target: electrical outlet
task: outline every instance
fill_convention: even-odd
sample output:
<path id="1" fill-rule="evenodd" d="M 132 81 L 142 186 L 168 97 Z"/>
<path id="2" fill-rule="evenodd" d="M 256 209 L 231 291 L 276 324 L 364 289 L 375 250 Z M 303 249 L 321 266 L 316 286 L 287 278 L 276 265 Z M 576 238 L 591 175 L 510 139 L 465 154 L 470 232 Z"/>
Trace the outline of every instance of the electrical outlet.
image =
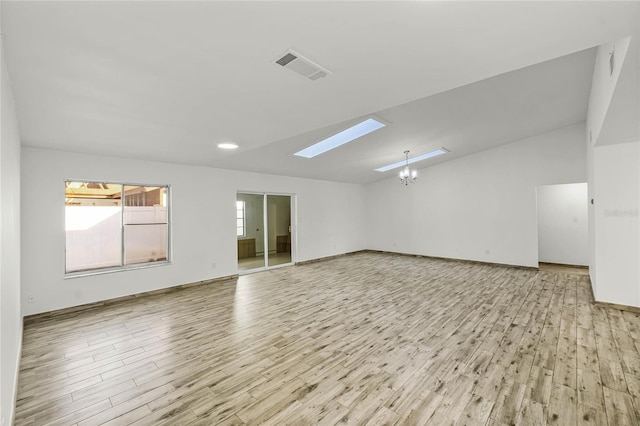
<path id="1" fill-rule="evenodd" d="M 216 262 L 214 262 L 211 264 L 212 268 L 212 269 L 216 269 L 217 265 Z"/>

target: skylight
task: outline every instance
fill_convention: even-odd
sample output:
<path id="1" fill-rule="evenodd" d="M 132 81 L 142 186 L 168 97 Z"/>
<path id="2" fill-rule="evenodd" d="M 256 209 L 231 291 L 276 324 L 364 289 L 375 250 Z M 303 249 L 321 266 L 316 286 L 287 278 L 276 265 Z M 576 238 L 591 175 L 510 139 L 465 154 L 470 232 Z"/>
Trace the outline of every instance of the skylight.
<path id="1" fill-rule="evenodd" d="M 368 119 L 357 124 L 332 136 L 302 150 L 295 153 L 294 155 L 307 158 L 312 158 L 316 156 L 338 147 L 386 126 L 387 125 L 373 118 L 368 118 Z"/>
<path id="2" fill-rule="evenodd" d="M 408 164 L 411 164 L 434 157 L 450 152 L 446 148 L 441 148 L 436 150 L 423 154 L 408 159 Z M 382 167 L 374 169 L 379 172 L 384 172 L 407 165 L 407 160 L 403 160 L 392 164 Z"/>

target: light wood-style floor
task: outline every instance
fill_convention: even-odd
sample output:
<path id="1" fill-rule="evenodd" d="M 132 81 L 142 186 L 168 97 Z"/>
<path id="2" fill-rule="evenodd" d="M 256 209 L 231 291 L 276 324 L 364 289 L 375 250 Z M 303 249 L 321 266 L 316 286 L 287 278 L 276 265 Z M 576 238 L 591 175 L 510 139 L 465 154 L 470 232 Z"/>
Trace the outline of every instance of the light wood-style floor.
<path id="1" fill-rule="evenodd" d="M 575 275 L 580 275 L 589 276 L 589 269 L 585 266 L 567 265 L 551 263 L 544 263 L 540 262 L 539 265 L 539 270 L 549 272 L 565 273 Z"/>
<path id="2" fill-rule="evenodd" d="M 640 318 L 638 314 L 592 305 L 586 276 L 377 253 L 362 253 L 325 261 L 242 276 L 237 280 L 208 284 L 68 313 L 33 317 L 26 319 L 16 425 L 171 424 L 232 425 L 249 424 L 381 424 L 602 425 L 637 425 L 640 413 Z"/>
<path id="3" fill-rule="evenodd" d="M 238 259 L 238 268 L 240 272 L 247 271 L 259 268 L 265 268 L 265 262 L 264 255 L 259 256 L 248 258 Z M 268 253 L 268 260 L 269 266 L 275 266 L 285 264 L 293 262 L 292 261 L 291 253 L 285 252 L 287 253 Z"/>

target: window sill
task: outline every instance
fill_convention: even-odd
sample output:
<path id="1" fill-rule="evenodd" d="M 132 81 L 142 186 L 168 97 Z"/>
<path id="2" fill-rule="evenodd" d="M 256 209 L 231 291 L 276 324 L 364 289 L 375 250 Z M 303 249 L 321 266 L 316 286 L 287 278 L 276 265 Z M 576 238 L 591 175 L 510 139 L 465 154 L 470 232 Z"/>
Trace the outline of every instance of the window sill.
<path id="1" fill-rule="evenodd" d="M 171 261 L 167 260 L 168 261 L 162 261 L 152 262 L 141 264 L 98 269 L 65 273 L 63 279 L 70 279 L 84 277 L 107 274 L 129 271 L 142 269 L 146 269 L 159 267 L 171 265 Z"/>

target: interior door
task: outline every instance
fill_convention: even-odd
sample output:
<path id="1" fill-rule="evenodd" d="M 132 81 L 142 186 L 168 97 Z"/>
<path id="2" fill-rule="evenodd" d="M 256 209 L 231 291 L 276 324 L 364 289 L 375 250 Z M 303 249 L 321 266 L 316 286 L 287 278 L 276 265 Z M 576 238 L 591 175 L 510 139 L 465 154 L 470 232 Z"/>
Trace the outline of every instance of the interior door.
<path id="1" fill-rule="evenodd" d="M 268 266 L 274 266 L 284 264 L 288 264 L 292 262 L 291 240 L 291 196 L 287 195 L 267 195 L 268 251 Z"/>

